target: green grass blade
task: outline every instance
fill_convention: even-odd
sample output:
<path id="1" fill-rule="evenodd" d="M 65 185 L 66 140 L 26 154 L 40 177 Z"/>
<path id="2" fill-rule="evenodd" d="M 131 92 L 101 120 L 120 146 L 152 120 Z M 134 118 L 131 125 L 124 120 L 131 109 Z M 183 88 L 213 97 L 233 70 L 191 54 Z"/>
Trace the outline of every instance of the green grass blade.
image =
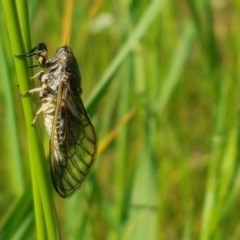
<path id="1" fill-rule="evenodd" d="M 31 172 L 33 187 L 34 201 L 36 221 L 37 231 L 37 238 L 41 239 L 47 235 L 49 239 L 59 239 L 56 223 L 53 201 L 49 184 L 50 181 L 48 175 L 46 173 L 46 169 L 45 165 L 43 161 L 44 158 L 42 145 L 40 143 L 36 129 L 31 126 L 31 122 L 34 117 L 31 100 L 30 98 L 22 98 L 23 109 L 26 122 L 29 148 L 29 155 Z M 3 4 L 4 11 L 10 37 L 10 43 L 12 48 L 13 56 L 16 54 L 24 53 L 25 51 L 23 47 L 22 33 L 19 27 L 25 25 L 25 23 L 19 24 L 19 19 L 21 23 L 21 19 L 17 18 L 19 16 L 17 11 L 16 6 L 14 1 L 4 1 Z M 29 85 L 28 81 L 29 77 L 28 73 L 28 69 L 25 61 L 14 58 L 15 65 L 19 81 L 19 87 L 21 92 L 25 92 L 29 89 Z M 18 6 L 26 7 L 26 4 L 19 4 Z M 45 225 L 48 232 L 45 235 Z M 18 8 L 18 11 L 23 12 L 27 12 L 24 10 L 20 11 Z M 46 219 L 44 224 L 43 219 Z"/>
<path id="2" fill-rule="evenodd" d="M 31 235 L 32 233 L 31 229 L 34 224 L 34 216 L 32 210 L 32 199 L 30 196 L 31 190 L 29 185 L 29 187 L 25 189 L 27 190 L 18 200 L 12 208 L 6 217 L 1 226 L 0 231 L 0 235 L 2 239 L 23 239 L 27 236 Z M 14 238 L 17 234 L 19 238 Z"/>
<path id="3" fill-rule="evenodd" d="M 173 58 L 168 72 L 164 78 L 164 83 L 161 89 L 161 92 L 158 97 L 158 100 L 155 101 L 154 111 L 162 113 L 165 107 L 169 101 L 173 93 L 173 91 L 180 79 L 180 76 L 185 66 L 185 64 L 189 56 L 191 48 L 191 44 L 193 40 L 194 34 L 194 29 L 192 25 L 188 23 L 189 24 L 185 24 L 181 41 Z"/>
<path id="4" fill-rule="evenodd" d="M 1 79 L 5 79 L 1 83 L 1 88 L 4 89 L 4 95 L 6 111 L 5 118 L 5 123 L 6 127 L 4 127 L 6 133 L 2 132 L 5 137 L 5 143 L 9 153 L 6 157 L 10 159 L 8 162 L 8 168 L 11 169 L 10 174 L 10 180 L 8 188 L 12 189 L 13 192 L 18 196 L 23 193 L 24 186 L 26 179 L 27 174 L 26 170 L 23 165 L 23 153 L 21 147 L 20 148 L 21 139 L 19 127 L 16 121 L 17 117 L 16 110 L 16 98 L 14 95 L 15 92 L 13 88 L 13 83 L 11 78 L 9 74 L 11 71 L 12 67 L 9 63 L 6 50 L 9 45 L 3 44 L 6 43 L 0 34 L 0 51 L 1 59 L 0 57 L 1 75 Z"/>
<path id="5" fill-rule="evenodd" d="M 118 68 L 127 55 L 132 51 L 134 47 L 143 35 L 147 32 L 148 28 L 158 15 L 161 10 L 165 4 L 166 0 L 155 0 L 151 2 L 151 3 L 145 11 L 145 12 L 141 20 L 132 33 L 117 55 L 113 60 L 108 68 L 99 81 L 98 85 L 93 89 L 91 94 L 86 103 L 86 105 L 90 112 L 94 111 L 93 110 L 93 102 L 98 102 L 99 98 L 102 96 L 103 92 L 106 87 L 110 82 L 112 78 L 111 78 L 114 73 Z"/>

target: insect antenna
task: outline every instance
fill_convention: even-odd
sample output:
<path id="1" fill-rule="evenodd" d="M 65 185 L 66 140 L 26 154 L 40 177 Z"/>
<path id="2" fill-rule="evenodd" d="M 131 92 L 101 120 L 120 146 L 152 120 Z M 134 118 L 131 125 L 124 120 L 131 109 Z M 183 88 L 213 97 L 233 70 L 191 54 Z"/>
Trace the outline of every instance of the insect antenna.
<path id="1" fill-rule="evenodd" d="M 68 46 L 69 38 L 69 31 L 68 31 L 65 39 L 65 43 L 64 46 Z"/>

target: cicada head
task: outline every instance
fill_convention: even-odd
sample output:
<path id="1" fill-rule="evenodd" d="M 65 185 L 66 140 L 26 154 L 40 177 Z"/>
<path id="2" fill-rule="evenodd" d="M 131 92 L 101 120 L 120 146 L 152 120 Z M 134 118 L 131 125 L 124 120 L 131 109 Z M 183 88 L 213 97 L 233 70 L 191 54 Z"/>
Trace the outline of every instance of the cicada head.
<path id="1" fill-rule="evenodd" d="M 16 55 L 16 57 L 27 57 L 36 56 L 37 62 L 38 60 L 38 65 L 43 68 L 45 67 L 47 59 L 47 47 L 45 43 L 39 43 L 39 44 L 27 53 L 25 54 L 20 55 Z M 32 67 L 36 67 L 34 66 L 36 65 L 32 66 Z"/>

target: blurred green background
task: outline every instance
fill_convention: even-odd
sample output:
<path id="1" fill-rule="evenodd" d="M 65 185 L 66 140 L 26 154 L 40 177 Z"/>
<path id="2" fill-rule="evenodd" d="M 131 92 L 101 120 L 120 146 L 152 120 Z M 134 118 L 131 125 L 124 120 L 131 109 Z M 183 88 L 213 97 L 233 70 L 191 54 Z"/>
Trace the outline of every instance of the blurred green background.
<path id="1" fill-rule="evenodd" d="M 70 198 L 62 199 L 54 193 L 54 205 L 56 209 L 59 233 L 63 239 L 91 239 L 95 240 L 112 239 L 150 240 L 183 239 L 240 239 L 240 211 L 239 124 L 239 100 L 240 2 L 236 0 L 204 0 L 200 1 L 190 0 L 171 1 L 167 0 L 110 1 L 96 0 L 92 1 L 68 0 L 55 1 L 51 0 L 34 0 L 25 2 L 30 16 L 18 15 L 22 19 L 28 19 L 31 38 L 31 48 L 41 42 L 47 43 L 50 58 L 59 46 L 67 44 L 72 48 L 79 63 L 82 75 L 83 100 L 95 126 L 99 142 L 99 150 L 95 165 L 89 177 L 80 189 Z M 29 161 L 29 147 L 26 129 L 32 122 L 26 122 L 23 112 L 19 87 L 14 65 L 14 55 L 23 53 L 13 51 L 8 41 L 12 37 L 7 28 L 9 16 L 2 8 L 4 0 L 0 4 L 1 35 L 0 40 L 0 124 L 1 128 L 0 143 L 0 239 L 37 239 L 36 217 L 37 201 L 33 202 Z M 40 116 L 36 125 L 47 156 L 48 150 L 48 139 Z M 30 96 L 34 111 L 41 105 L 37 96 Z M 49 159 L 42 158 L 43 163 L 49 168 Z M 50 181 L 48 181 L 51 191 L 54 191 Z"/>

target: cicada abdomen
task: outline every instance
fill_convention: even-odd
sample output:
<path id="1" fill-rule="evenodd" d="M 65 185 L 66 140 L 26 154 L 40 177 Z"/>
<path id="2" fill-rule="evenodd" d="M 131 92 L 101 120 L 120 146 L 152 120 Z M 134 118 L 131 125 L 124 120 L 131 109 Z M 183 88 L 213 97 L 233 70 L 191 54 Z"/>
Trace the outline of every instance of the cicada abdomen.
<path id="1" fill-rule="evenodd" d="M 36 56 L 38 62 L 38 66 L 42 68 L 40 72 L 33 76 L 33 78 L 39 77 L 41 87 L 30 90 L 29 93 L 39 92 L 42 104 L 35 117 L 34 122 L 36 121 L 38 115 L 42 112 L 44 119 L 44 123 L 50 138 L 50 150 L 51 164 L 50 166 L 53 183 L 56 190 L 61 197 L 66 197 L 72 194 L 75 190 L 79 188 L 87 176 L 94 162 L 97 149 L 97 140 L 94 128 L 84 107 L 81 97 L 81 77 L 77 62 L 70 47 L 66 46 L 60 47 L 52 58 L 47 59 L 47 48 L 44 43 L 40 43 L 28 53 L 20 56 Z"/>

